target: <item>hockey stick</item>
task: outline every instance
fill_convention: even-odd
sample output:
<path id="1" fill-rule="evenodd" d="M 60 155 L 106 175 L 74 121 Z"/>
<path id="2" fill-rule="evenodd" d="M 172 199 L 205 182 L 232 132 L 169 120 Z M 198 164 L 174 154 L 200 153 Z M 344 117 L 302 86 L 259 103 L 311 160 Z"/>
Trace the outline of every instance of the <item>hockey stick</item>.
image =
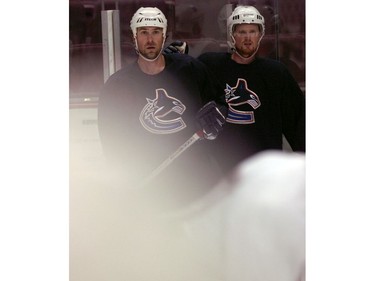
<path id="1" fill-rule="evenodd" d="M 172 154 L 160 165 L 154 170 L 152 172 L 142 183 L 142 187 L 148 183 L 157 176 L 168 166 L 177 158 L 187 149 L 191 146 L 197 141 L 203 138 L 204 136 L 203 130 L 201 130 L 196 132 Z"/>

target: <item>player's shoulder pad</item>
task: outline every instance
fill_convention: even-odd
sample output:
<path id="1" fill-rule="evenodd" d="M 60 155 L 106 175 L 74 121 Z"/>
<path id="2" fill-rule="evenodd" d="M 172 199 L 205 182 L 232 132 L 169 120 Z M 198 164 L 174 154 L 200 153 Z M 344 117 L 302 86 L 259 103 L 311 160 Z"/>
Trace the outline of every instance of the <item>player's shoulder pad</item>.
<path id="1" fill-rule="evenodd" d="M 181 65 L 189 65 L 194 66 L 205 67 L 203 63 L 199 60 L 196 58 L 186 54 L 173 53 L 171 54 L 162 54 L 165 56 L 167 64 L 170 64 L 175 63 Z"/>
<path id="2" fill-rule="evenodd" d="M 196 59 L 188 54 L 175 53 L 171 53 L 165 54 L 163 52 L 163 56 L 165 56 L 167 60 L 176 61 L 189 61 L 193 59 L 193 60 Z"/>
<path id="3" fill-rule="evenodd" d="M 198 57 L 199 60 L 206 60 L 221 59 L 225 58 L 228 54 L 229 53 L 217 52 L 205 52 L 207 53 L 203 53 L 200 55 Z"/>

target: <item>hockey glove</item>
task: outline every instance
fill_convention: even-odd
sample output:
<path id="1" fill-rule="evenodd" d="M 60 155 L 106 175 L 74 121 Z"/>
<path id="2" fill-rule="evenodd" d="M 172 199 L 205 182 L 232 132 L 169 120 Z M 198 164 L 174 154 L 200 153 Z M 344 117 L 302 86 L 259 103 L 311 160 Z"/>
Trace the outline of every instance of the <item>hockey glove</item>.
<path id="1" fill-rule="evenodd" d="M 184 54 L 188 54 L 189 50 L 189 48 L 186 42 L 179 41 L 175 41 L 173 42 L 163 50 L 164 55 L 165 54 L 178 53 Z"/>
<path id="2" fill-rule="evenodd" d="M 223 129 L 223 125 L 225 124 L 225 118 L 224 116 L 217 107 L 215 101 L 210 101 L 201 108 L 196 115 L 196 119 L 198 127 L 203 131 L 205 139 L 212 140 L 216 139 L 216 138 Z"/>

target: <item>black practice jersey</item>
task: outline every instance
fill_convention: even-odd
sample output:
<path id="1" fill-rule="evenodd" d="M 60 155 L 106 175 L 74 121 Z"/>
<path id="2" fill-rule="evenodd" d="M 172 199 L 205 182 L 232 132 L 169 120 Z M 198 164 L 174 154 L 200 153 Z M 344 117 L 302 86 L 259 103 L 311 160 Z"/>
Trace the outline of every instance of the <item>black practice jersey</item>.
<path id="1" fill-rule="evenodd" d="M 219 82 L 229 107 L 227 121 L 223 132 L 214 143 L 222 157 L 222 162 L 226 169 L 230 169 L 241 161 L 259 151 L 271 149 L 282 149 L 282 135 L 283 133 L 294 151 L 305 151 L 305 98 L 299 86 L 284 65 L 277 61 L 263 58 L 257 58 L 249 64 L 239 64 L 232 60 L 230 53 L 206 53 L 197 58 L 207 65 Z"/>
<path id="2" fill-rule="evenodd" d="M 220 90 L 213 86 L 213 79 L 209 75 L 205 66 L 199 61 L 189 56 L 175 54 L 165 55 L 166 65 L 163 71 L 155 75 L 148 75 L 141 71 L 137 63 L 129 65 L 112 75 L 104 86 L 99 99 L 98 118 L 99 131 L 104 152 L 111 163 L 116 163 L 122 170 L 124 178 L 133 182 L 140 182 L 146 177 L 187 140 L 192 136 L 197 129 L 195 115 L 204 104 L 211 100 L 215 100 L 219 103 L 225 104 L 224 97 L 217 98 Z M 212 169 L 208 154 L 205 149 L 209 141 L 200 140 L 187 150 L 170 165 L 155 181 L 163 185 L 190 186 L 196 188 L 207 179 L 211 177 Z"/>

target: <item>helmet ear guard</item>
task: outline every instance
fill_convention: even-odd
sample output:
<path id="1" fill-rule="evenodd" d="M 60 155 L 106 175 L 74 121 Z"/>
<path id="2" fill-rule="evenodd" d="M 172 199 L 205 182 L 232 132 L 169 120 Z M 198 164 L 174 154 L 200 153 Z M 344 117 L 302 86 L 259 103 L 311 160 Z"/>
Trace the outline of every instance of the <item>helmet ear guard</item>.
<path id="1" fill-rule="evenodd" d="M 227 22 L 227 32 L 229 36 L 230 40 L 231 41 L 227 41 L 228 44 L 231 49 L 235 49 L 234 43 L 233 30 L 236 24 L 256 24 L 260 26 L 262 37 L 263 37 L 265 31 L 265 27 L 264 18 L 255 7 L 251 6 L 237 6 L 233 11 L 231 15 L 228 17 Z"/>

